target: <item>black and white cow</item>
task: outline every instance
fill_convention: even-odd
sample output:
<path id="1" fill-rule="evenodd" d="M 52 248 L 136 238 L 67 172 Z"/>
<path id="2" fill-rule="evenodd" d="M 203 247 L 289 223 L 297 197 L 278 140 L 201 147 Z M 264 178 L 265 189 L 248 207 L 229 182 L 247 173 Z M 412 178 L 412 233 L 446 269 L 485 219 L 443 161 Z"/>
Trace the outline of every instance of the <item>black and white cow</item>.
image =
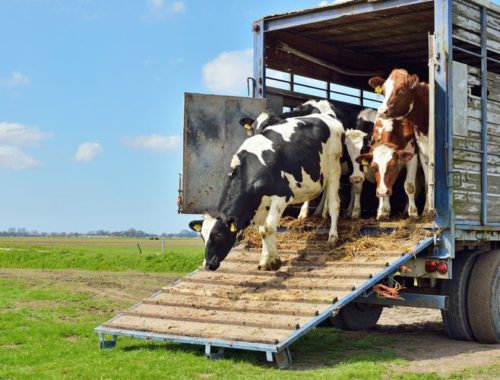
<path id="1" fill-rule="evenodd" d="M 340 205 L 339 190 L 341 169 L 340 162 L 344 129 L 335 112 L 327 101 L 318 102 L 323 112 L 285 120 L 278 125 L 269 126 L 259 133 L 245 140 L 233 157 L 231 163 L 231 170 L 226 178 L 217 211 L 206 213 L 203 220 L 190 222 L 190 228 L 200 232 L 205 243 L 205 269 L 216 270 L 234 245 L 238 234 L 251 224 L 257 226 L 262 239 L 262 252 L 259 269 L 268 270 L 277 270 L 281 264 L 275 241 L 276 230 L 281 216 L 287 205 L 301 203 L 316 198 L 324 189 L 326 193 L 326 206 L 331 219 L 331 225 L 328 241 L 333 245 L 338 238 L 337 223 Z"/>
<path id="2" fill-rule="evenodd" d="M 372 135 L 377 111 L 375 110 L 337 101 L 322 101 L 310 100 L 300 105 L 293 110 L 277 116 L 269 112 L 261 113 L 256 120 L 247 117 L 240 120 L 240 124 L 246 131 L 249 136 L 261 133 L 268 127 L 285 123 L 285 119 L 326 112 L 333 108 L 337 118 L 342 124 L 346 131 L 341 164 L 341 175 L 350 175 L 351 189 L 351 197 L 347 213 L 354 219 L 359 218 L 361 210 L 360 198 L 365 177 L 355 160 L 365 149 L 369 150 Z M 324 205 L 326 199 L 323 195 L 314 215 L 326 218 L 327 214 Z M 297 219 L 302 220 L 307 218 L 309 214 L 309 201 L 306 201 L 301 208 Z M 373 178 L 368 174 L 368 179 L 373 182 Z"/>

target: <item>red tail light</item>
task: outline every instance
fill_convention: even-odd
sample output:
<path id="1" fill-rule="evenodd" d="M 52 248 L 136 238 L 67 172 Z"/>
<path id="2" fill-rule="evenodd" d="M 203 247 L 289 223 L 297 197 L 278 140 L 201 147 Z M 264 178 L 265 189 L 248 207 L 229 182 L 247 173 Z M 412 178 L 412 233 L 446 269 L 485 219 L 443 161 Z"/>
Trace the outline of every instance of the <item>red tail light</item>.
<path id="1" fill-rule="evenodd" d="M 441 274 L 446 274 L 448 271 L 448 267 L 446 261 L 440 261 L 437 265 L 437 271 Z"/>
<path id="2" fill-rule="evenodd" d="M 425 266 L 425 271 L 429 273 L 435 272 L 437 270 L 438 264 L 436 261 L 434 261 L 428 260 L 430 261 L 426 261 Z"/>

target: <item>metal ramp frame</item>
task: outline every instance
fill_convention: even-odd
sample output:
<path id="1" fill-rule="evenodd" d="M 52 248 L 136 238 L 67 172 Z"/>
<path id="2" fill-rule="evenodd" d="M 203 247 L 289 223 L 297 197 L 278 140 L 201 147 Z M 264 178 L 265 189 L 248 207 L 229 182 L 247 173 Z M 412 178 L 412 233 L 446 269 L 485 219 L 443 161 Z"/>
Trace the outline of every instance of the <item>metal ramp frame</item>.
<path id="1" fill-rule="evenodd" d="M 297 325 L 282 338 L 271 341 L 252 336 L 248 339 L 227 339 L 224 333 L 212 334 L 204 331 L 196 336 L 187 332 L 183 334 L 183 329 L 178 328 L 184 324 L 193 324 L 194 321 L 177 319 L 177 325 L 167 326 L 163 330 L 161 323 L 167 323 L 173 318 L 167 315 L 164 319 L 161 315 L 151 315 L 146 312 L 136 312 L 142 308 L 154 308 L 156 298 L 161 297 L 163 292 L 175 290 L 178 285 L 189 285 L 191 281 L 203 288 L 204 284 L 210 284 L 210 280 L 202 281 L 195 276 L 205 275 L 210 278 L 211 273 L 220 273 L 198 270 L 155 293 L 151 296 L 105 323 L 95 329 L 99 337 L 101 349 L 115 347 L 118 336 L 138 338 L 147 340 L 166 341 L 199 345 L 205 346 L 205 355 L 210 359 L 218 359 L 223 357 L 225 348 L 238 349 L 265 352 L 267 361 L 271 362 L 275 360 L 279 368 L 288 368 L 292 361 L 289 346 L 313 328 L 332 315 L 336 314 L 344 306 L 359 297 L 368 297 L 372 292 L 372 287 L 387 277 L 397 272 L 400 266 L 434 243 L 434 238 L 427 238 L 419 243 L 411 252 L 403 253 L 391 263 L 386 262 L 383 269 L 362 282 L 354 288 L 349 290 L 344 296 L 332 299 L 332 303 L 328 305 L 320 312 L 315 310 L 312 317 L 307 318 L 306 322 L 301 325 Z M 226 260 L 231 265 L 238 265 L 238 262 L 245 262 L 245 258 L 238 258 L 231 263 L 230 254 Z M 220 321 L 213 325 L 223 331 L 226 325 L 224 321 Z M 151 327 L 149 317 L 154 318 L 158 331 Z M 223 309 L 213 306 L 213 313 L 224 313 Z M 127 318 L 135 320 L 135 325 L 127 325 Z M 299 309 L 296 313 L 291 310 L 291 314 L 300 315 Z M 224 273 L 232 275 L 228 268 Z M 255 310 L 249 310 L 248 313 L 260 312 Z M 173 334 L 166 332 L 172 327 Z M 311 311 L 318 305 L 312 304 Z M 242 322 L 239 326 L 245 326 L 246 322 Z M 251 329 L 247 326 L 240 329 Z M 324 278 L 324 282 L 328 282 L 328 278 Z M 186 306 L 196 307 L 187 303 Z M 111 335 L 111 340 L 105 338 Z M 279 300 L 272 303 L 279 304 Z M 282 288 L 281 292 L 288 291 Z M 188 294 L 191 288 L 187 288 Z M 231 300 L 229 302 L 241 302 Z"/>

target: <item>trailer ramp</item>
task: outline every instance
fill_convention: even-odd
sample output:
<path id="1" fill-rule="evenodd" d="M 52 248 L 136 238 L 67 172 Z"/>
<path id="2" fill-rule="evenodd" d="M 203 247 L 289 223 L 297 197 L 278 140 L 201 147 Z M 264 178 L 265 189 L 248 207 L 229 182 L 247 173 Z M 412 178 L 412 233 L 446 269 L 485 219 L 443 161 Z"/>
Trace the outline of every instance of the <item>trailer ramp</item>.
<path id="1" fill-rule="evenodd" d="M 96 328 L 102 348 L 114 347 L 118 336 L 196 344 L 205 346 L 205 354 L 211 359 L 223 357 L 224 347 L 265 352 L 268 361 L 275 360 L 281 369 L 291 365 L 290 344 L 359 296 L 369 294 L 373 286 L 388 276 L 396 272 L 401 265 L 432 244 L 433 237 L 419 242 L 412 250 L 404 252 L 385 252 L 375 256 L 359 254 L 353 259 L 331 259 L 322 252 L 281 251 L 283 266 L 276 272 L 257 271 L 260 250 L 235 247 L 216 272 L 210 272 L 201 268 L 171 285 L 166 286 L 156 293 L 107 322 Z M 111 336 L 111 340 L 105 340 L 106 335 Z"/>

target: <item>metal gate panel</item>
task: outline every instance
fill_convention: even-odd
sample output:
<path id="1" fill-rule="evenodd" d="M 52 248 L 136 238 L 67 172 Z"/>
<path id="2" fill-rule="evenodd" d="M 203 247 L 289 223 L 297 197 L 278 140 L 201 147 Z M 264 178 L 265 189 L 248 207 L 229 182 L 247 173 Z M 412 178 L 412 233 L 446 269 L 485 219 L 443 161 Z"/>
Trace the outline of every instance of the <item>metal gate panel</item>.
<path id="1" fill-rule="evenodd" d="M 262 99 L 186 93 L 184 107 L 183 178 L 183 197 L 182 208 L 184 214 L 200 214 L 216 208 L 219 200 L 225 177 L 228 173 L 231 159 L 247 136 L 243 128 L 239 125 L 239 120 L 244 117 L 256 118 L 266 107 L 266 99 Z"/>

